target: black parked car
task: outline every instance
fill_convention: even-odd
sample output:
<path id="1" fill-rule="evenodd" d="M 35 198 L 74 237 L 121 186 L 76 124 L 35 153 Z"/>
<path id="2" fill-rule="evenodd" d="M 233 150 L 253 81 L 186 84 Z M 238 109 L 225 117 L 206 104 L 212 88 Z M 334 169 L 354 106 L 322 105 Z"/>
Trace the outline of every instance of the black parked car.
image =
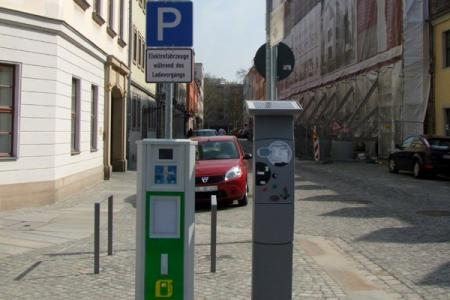
<path id="1" fill-rule="evenodd" d="M 412 171 L 416 179 L 426 175 L 433 176 L 440 173 L 450 174 L 450 137 L 429 136 L 419 135 L 417 136 L 412 136 L 404 140 L 403 145 L 396 145 L 396 150 L 390 154 L 388 165 L 389 171 L 396 174 L 399 170 Z"/>

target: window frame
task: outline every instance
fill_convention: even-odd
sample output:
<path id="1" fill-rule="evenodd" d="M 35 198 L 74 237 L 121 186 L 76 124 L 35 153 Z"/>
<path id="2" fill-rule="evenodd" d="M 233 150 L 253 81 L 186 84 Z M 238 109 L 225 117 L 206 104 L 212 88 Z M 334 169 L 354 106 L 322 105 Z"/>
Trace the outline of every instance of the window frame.
<path id="1" fill-rule="evenodd" d="M 11 138 L 10 153 L 0 153 L 0 160 L 13 160 L 17 159 L 19 155 L 18 152 L 19 128 L 20 101 L 20 90 L 21 66 L 20 64 L 2 61 L 0 61 L 0 65 L 6 66 L 12 68 L 12 86 L 11 84 L 12 92 L 12 102 L 10 108 L 0 107 L 0 112 L 5 113 L 11 113 L 11 130 L 10 132 Z"/>
<path id="2" fill-rule="evenodd" d="M 98 85 L 91 84 L 91 113 L 90 111 L 91 116 L 90 123 L 91 121 L 90 128 L 91 132 L 90 137 L 90 146 L 91 152 L 96 152 L 98 149 L 98 140 L 97 136 L 98 126 L 98 90 L 99 92 Z"/>
<path id="3" fill-rule="evenodd" d="M 70 135 L 71 140 L 70 145 L 71 151 L 71 155 L 75 155 L 80 154 L 80 133 L 81 111 L 81 78 L 74 76 L 72 76 L 71 93 L 71 116 L 70 120 L 71 124 L 71 137 Z M 73 96 L 74 82 L 75 84 L 75 102 L 73 99 L 74 95 Z M 76 106 L 74 108 L 74 101 Z M 73 122 L 75 122 L 75 127 L 73 123 Z"/>

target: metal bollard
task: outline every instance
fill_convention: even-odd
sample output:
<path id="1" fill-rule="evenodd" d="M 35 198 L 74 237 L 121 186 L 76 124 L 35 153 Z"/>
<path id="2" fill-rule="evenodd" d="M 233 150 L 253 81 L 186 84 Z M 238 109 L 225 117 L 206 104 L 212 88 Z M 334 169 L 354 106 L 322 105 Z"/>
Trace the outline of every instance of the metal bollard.
<path id="1" fill-rule="evenodd" d="M 108 256 L 114 255 L 113 254 L 113 195 L 112 195 L 108 197 Z"/>
<path id="2" fill-rule="evenodd" d="M 98 274 L 99 272 L 99 268 L 100 248 L 100 238 L 99 240 L 100 234 L 100 203 L 95 203 L 94 216 L 94 274 Z"/>
<path id="3" fill-rule="evenodd" d="M 211 199 L 211 234 L 210 251 L 211 263 L 211 267 L 210 271 L 213 273 L 217 272 L 216 271 L 216 247 L 217 225 L 217 196 L 212 194 Z"/>

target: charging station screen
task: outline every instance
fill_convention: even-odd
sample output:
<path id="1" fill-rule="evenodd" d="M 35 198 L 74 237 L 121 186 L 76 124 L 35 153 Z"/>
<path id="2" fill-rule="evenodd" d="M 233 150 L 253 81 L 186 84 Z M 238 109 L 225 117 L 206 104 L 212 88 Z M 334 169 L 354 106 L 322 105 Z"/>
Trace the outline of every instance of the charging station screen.
<path id="1" fill-rule="evenodd" d="M 158 158 L 161 160 L 173 160 L 173 149 L 159 149 L 159 154 Z"/>
<path id="2" fill-rule="evenodd" d="M 179 221 L 180 217 L 180 201 L 179 197 L 174 197 L 160 196 L 152 199 L 150 206 L 150 238 L 179 238 L 179 229 L 180 225 Z"/>

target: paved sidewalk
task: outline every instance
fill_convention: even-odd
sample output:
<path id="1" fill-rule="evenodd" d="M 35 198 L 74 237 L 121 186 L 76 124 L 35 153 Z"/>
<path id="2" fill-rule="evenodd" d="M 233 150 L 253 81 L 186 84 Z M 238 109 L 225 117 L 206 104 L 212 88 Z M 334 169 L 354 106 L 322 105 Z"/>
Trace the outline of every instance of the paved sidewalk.
<path id="1" fill-rule="evenodd" d="M 112 180 L 103 182 L 94 187 L 85 190 L 51 205 L 34 208 L 20 209 L 13 211 L 0 212 L 0 258 L 5 256 L 23 253 L 35 249 L 48 247 L 66 242 L 83 238 L 90 236 L 93 232 L 93 227 L 94 219 L 93 208 L 95 202 L 103 202 L 101 205 L 101 219 L 103 224 L 106 220 L 107 206 L 107 199 L 112 193 L 115 198 L 114 212 L 118 212 L 123 208 L 127 197 L 135 194 L 136 187 L 135 183 L 136 174 L 132 172 L 125 174 L 115 174 Z"/>
<path id="2" fill-rule="evenodd" d="M 125 174 L 114 174 L 113 179 L 73 197 L 50 206 L 4 213 L 0 213 L 3 256 L 9 255 L 0 259 L 0 299 L 134 299 L 135 235 L 135 173 L 129 172 Z M 295 234 L 294 259 L 293 299 L 398 299 L 403 297 L 389 291 L 376 276 L 368 272 L 360 262 L 347 255 L 342 249 L 345 242 L 321 237 Z M 230 207 L 218 211 L 218 252 L 217 273 L 209 273 L 209 249 L 210 215 L 208 211 L 197 211 L 196 216 L 195 295 L 195 299 L 249 299 L 251 291 L 251 200 L 248 207 Z M 105 199 L 111 193 L 115 195 L 114 256 L 106 256 L 106 227 L 102 226 L 101 239 L 102 254 L 100 275 L 93 275 L 93 240 L 91 235 L 93 203 Z"/>

